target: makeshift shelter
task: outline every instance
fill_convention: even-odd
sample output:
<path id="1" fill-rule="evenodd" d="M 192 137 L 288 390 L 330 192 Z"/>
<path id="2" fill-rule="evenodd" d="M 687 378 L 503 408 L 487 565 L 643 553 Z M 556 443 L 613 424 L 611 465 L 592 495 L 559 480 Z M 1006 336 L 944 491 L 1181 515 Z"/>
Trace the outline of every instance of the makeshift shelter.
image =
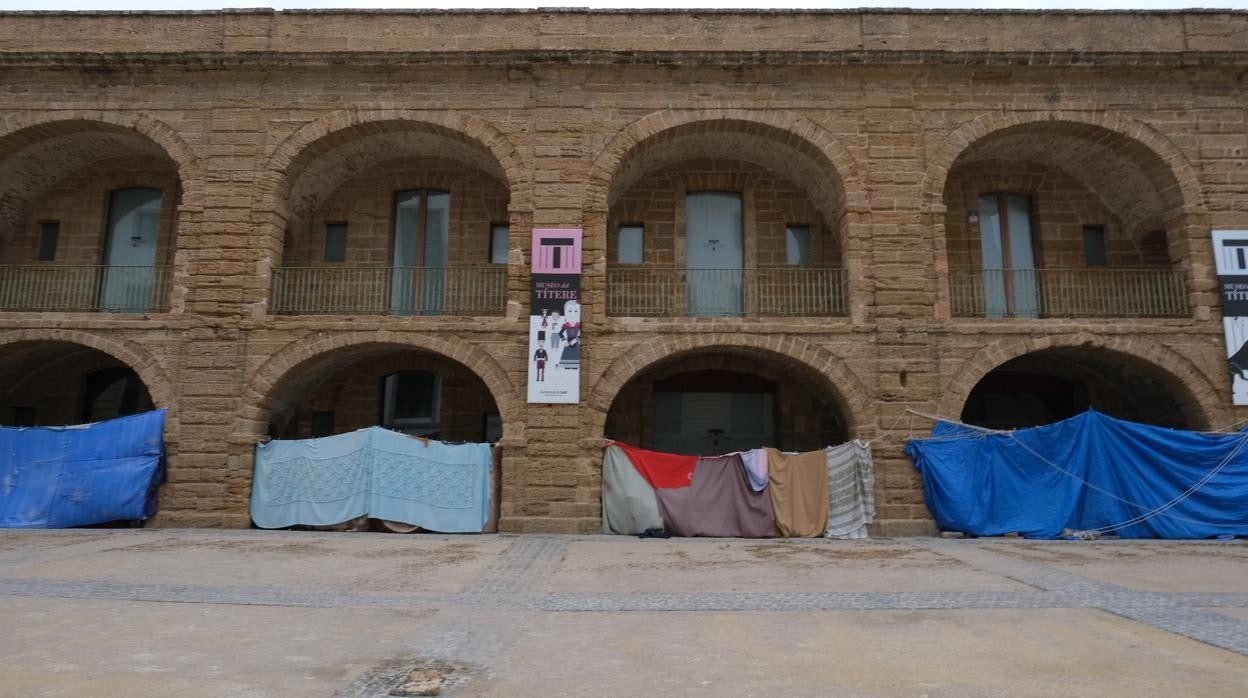
<path id="1" fill-rule="evenodd" d="M 279 528 L 297 525 L 333 525 L 364 516 L 403 523 L 438 532 L 482 532 L 490 517 L 491 453 L 488 444 L 452 444 L 410 437 L 376 426 L 341 435 L 305 440 L 276 440 L 257 445 L 250 517 L 261 528 Z"/>
<path id="2" fill-rule="evenodd" d="M 605 446 L 603 466 L 603 530 L 609 533 L 636 535 L 648 529 L 663 528 L 677 536 L 865 538 L 875 513 L 873 464 L 869 444 L 859 441 L 801 454 L 762 449 L 713 457 L 699 457 L 655 452 L 612 441 Z"/>
<path id="3" fill-rule="evenodd" d="M 1248 535 L 1248 433 L 1214 434 L 1167 429 L 1119 420 L 1091 410 L 1080 415 L 1046 426 L 1010 431 L 991 431 L 948 422 L 938 422 L 930 438 L 909 441 L 906 449 L 922 476 L 927 503 L 941 529 L 983 536 L 1018 533 L 1031 538 L 1057 538 L 1067 533 L 1113 533 L 1124 538 L 1205 538 L 1228 535 Z"/>
<path id="4" fill-rule="evenodd" d="M 157 511 L 157 488 L 164 481 L 163 438 L 165 410 L 157 410 L 93 424 L 58 427 L 0 427 L 0 528 L 58 528 L 147 519 Z"/>

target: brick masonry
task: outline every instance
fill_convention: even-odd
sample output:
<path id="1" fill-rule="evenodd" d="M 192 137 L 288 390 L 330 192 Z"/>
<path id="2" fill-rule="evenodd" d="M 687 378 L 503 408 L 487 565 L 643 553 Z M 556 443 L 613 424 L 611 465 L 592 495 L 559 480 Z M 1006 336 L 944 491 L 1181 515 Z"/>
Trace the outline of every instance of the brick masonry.
<path id="1" fill-rule="evenodd" d="M 305 413 L 339 399 L 351 425 L 365 423 L 377 372 L 389 367 L 439 367 L 454 374 L 465 436 L 489 410 L 504 422 L 503 530 L 585 532 L 599 527 L 599 444 L 613 401 L 675 366 L 757 365 L 761 373 L 787 376 L 837 408 L 811 429 L 866 438 L 927 427 L 901 418 L 906 407 L 955 415 L 982 376 L 1012 359 L 1059 361 L 1103 377 L 1115 370 L 1143 380 L 1118 402 L 1166 405 L 1145 418 L 1216 428 L 1248 415 L 1230 406 L 1208 230 L 1248 228 L 1248 136 L 1241 76 L 1248 61 L 1248 14 L 1208 12 L 1115 13 L 1047 12 L 239 12 L 219 13 L 8 13 L 0 20 L 0 264 L 36 263 L 38 223 L 62 220 L 62 263 L 99 263 L 108 191 L 127 186 L 157 186 L 163 193 L 161 261 L 174 269 L 169 313 L 0 313 L 0 372 L 6 379 L 0 410 L 12 410 L 38 384 L 48 406 L 79 402 L 77 373 L 115 364 L 134 368 L 156 405 L 169 409 L 170 482 L 163 492 L 160 524 L 246 526 L 253 443 L 278 422 L 302 430 Z M 712 319 L 608 317 L 605 298 L 618 223 L 645 222 L 653 264 L 681 264 L 682 191 L 723 186 L 744 192 L 748 252 L 758 266 L 777 262 L 785 223 L 809 223 L 820 263 L 845 266 L 850 296 L 844 317 Z M 452 191 L 452 260 L 464 264 L 485 263 L 490 223 L 511 225 L 507 304 L 495 317 L 298 316 L 270 313 L 272 269 L 317 257 L 326 222 L 350 223 L 348 262 L 386 264 L 393 191 L 409 187 Z M 1105 225 L 1111 263 L 1173 268 L 1185 273 L 1191 314 L 1184 318 L 992 320 L 952 316 L 948 271 L 977 261 L 978 239 L 965 210 L 985 189 L 1029 194 L 1046 266 L 1079 266 L 1082 224 Z M 525 405 L 528 240 L 533 226 L 585 228 L 583 401 L 574 407 Z M 876 443 L 881 533 L 931 531 L 916 476 L 895 434 Z"/>

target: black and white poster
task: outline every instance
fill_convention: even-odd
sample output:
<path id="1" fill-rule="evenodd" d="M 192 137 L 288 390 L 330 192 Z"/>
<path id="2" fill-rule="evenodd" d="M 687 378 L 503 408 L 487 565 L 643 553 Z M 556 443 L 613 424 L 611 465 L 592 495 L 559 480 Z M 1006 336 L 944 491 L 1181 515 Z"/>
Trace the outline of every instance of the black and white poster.
<path id="1" fill-rule="evenodd" d="M 1231 382 L 1233 405 L 1248 405 L 1248 231 L 1213 231 L 1213 244 L 1216 268 L 1219 282 L 1224 329 L 1228 360 L 1228 371 Z"/>
<path id="2" fill-rule="evenodd" d="M 583 337 L 581 330 L 581 229 L 536 229 L 533 233 L 531 277 L 531 311 L 529 327 L 528 370 L 528 403 L 574 404 L 579 402 L 580 360 Z"/>

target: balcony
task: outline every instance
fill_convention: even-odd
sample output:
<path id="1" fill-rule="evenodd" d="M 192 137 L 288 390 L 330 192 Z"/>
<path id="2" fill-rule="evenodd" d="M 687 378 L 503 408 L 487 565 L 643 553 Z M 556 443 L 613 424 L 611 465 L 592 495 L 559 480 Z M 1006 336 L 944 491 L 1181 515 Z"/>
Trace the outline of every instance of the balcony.
<path id="1" fill-rule="evenodd" d="M 439 315 L 505 315 L 507 293 L 507 269 L 504 264 L 457 267 L 395 267 L 287 266 L 274 270 L 271 311 L 278 314 L 342 314 Z"/>
<path id="2" fill-rule="evenodd" d="M 838 268 L 786 267 L 743 269 L 680 269 L 637 266 L 609 268 L 607 282 L 607 315 L 632 317 L 719 316 L 830 316 L 845 315 L 848 308 L 845 271 Z"/>
<path id="3" fill-rule="evenodd" d="M 1086 318 L 1138 318 L 1187 317 L 1190 313 L 1187 298 L 1187 285 L 1183 272 L 1165 268 L 1090 268 L 1068 269 L 1001 270 L 963 269 L 950 270 L 951 313 L 956 317 L 1025 318 L 1073 317 Z"/>
<path id="4" fill-rule="evenodd" d="M 144 313 L 168 311 L 172 271 L 168 266 L 129 266 L 33 264 L 29 265 L 0 265 L 0 311 L 17 312 L 97 312 Z"/>

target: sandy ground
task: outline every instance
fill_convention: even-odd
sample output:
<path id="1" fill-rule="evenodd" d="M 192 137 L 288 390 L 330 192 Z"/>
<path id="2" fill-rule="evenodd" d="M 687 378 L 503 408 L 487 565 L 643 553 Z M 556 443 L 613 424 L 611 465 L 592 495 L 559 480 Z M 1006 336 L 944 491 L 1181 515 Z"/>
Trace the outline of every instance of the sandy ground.
<path id="1" fill-rule="evenodd" d="M 915 539 L 845 542 L 823 541 L 655 540 L 559 536 L 438 536 L 310 532 L 94 530 L 0 534 L 0 696 L 383 696 L 412 667 L 434 667 L 448 677 L 441 695 L 486 696 L 1139 696 L 1143 695 L 1242 696 L 1248 683 L 1248 545 L 1237 543 L 958 541 Z"/>

